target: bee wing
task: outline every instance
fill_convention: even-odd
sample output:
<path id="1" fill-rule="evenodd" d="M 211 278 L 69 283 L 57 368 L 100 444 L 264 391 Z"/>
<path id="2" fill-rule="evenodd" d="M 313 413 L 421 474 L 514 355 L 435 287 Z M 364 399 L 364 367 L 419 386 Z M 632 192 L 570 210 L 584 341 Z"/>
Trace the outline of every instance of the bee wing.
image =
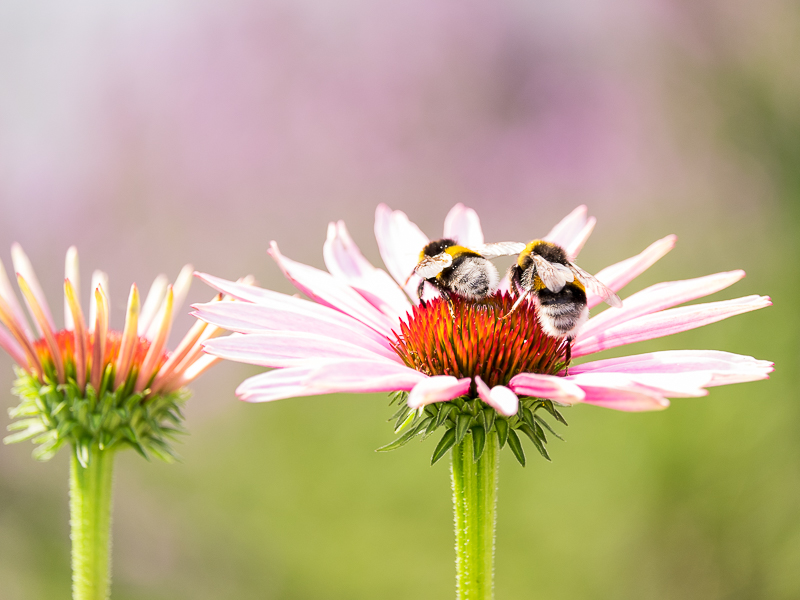
<path id="1" fill-rule="evenodd" d="M 609 288 L 592 275 L 582 269 L 573 263 L 570 263 L 570 267 L 578 279 L 582 282 L 589 292 L 601 297 L 604 302 L 613 307 L 622 307 L 622 302 L 615 292 Z"/>
<path id="2" fill-rule="evenodd" d="M 526 244 L 518 242 L 499 242 L 480 245 L 471 249 L 478 253 L 485 258 L 489 259 L 504 256 L 517 255 L 525 249 Z"/>
<path id="3" fill-rule="evenodd" d="M 554 292 L 559 292 L 569 282 L 574 280 L 573 272 L 566 266 L 556 263 L 552 263 L 537 254 L 530 254 L 536 266 L 536 274 L 543 282 L 546 288 Z"/>
<path id="4" fill-rule="evenodd" d="M 414 270 L 414 272 L 424 279 L 429 279 L 434 277 L 452 264 L 452 258 L 449 253 L 444 252 L 432 257 L 424 257 L 417 265 Z"/>

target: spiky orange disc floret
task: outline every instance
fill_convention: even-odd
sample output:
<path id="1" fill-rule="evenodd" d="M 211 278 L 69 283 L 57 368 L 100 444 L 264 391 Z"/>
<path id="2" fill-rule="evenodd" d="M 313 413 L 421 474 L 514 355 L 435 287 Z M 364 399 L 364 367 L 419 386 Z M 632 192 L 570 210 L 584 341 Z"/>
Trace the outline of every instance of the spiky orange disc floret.
<path id="1" fill-rule="evenodd" d="M 511 310 L 514 298 L 504 293 L 497 293 L 479 304 L 453 296 L 454 319 L 445 300 L 437 298 L 414 307 L 406 322 L 401 322 L 399 332 L 395 332 L 394 349 L 407 366 L 429 375 L 450 375 L 459 378 L 479 376 L 490 387 L 507 384 L 514 375 L 522 372 L 556 374 L 565 367 L 566 341 L 545 335 L 539 324 L 534 303 L 526 302 L 505 320 L 500 319 Z"/>
<path id="2" fill-rule="evenodd" d="M 60 352 L 63 364 L 68 365 L 74 373 L 75 363 L 75 339 L 74 332 L 69 330 L 61 330 L 55 334 L 55 340 Z M 114 330 L 108 330 L 106 335 L 103 365 L 103 372 L 108 365 L 117 361 L 123 336 L 122 332 Z M 152 342 L 144 337 L 139 337 L 133 347 L 131 366 L 131 372 L 137 372 L 145 359 Z M 53 362 L 51 351 L 45 339 L 42 338 L 34 342 L 34 347 L 41 364 L 47 369 L 52 368 Z M 95 338 L 94 334 L 89 334 L 87 353 L 89 364 L 87 368 L 91 369 L 91 358 L 93 354 L 93 347 Z M 165 363 L 169 355 L 165 350 L 157 364 L 158 368 Z"/>

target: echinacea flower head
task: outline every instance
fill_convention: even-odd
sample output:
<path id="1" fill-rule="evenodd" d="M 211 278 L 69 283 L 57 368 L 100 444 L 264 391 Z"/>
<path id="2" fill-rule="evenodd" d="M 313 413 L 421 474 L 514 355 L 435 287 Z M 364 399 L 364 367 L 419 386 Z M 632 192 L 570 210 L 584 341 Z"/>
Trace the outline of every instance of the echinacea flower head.
<path id="1" fill-rule="evenodd" d="M 206 341 L 205 350 L 214 356 L 273 368 L 242 383 L 236 391 L 241 399 L 252 402 L 338 392 L 390 392 L 400 406 L 394 417 L 400 438 L 382 449 L 396 448 L 419 436 L 425 437 L 439 428 L 446 429 L 433 454 L 434 462 L 471 432 L 477 461 L 488 433 L 496 432 L 501 447 L 507 443 L 521 464 L 526 463 L 518 432 L 524 433 L 546 458 L 547 424 L 537 411 L 541 408 L 563 423 L 560 407 L 584 403 L 625 411 L 659 410 L 669 406 L 668 398 L 704 396 L 712 386 L 767 378 L 773 363 L 726 352 L 698 350 L 656 352 L 568 365 L 567 341 L 546 335 L 538 319 L 536 302 L 527 300 L 509 315 L 515 299 L 507 276 L 495 293 L 479 303 L 452 295 L 449 303 L 427 288 L 422 301 L 416 296 L 420 278 L 412 274 L 429 239 L 404 213 L 379 205 L 376 214 L 375 234 L 387 272 L 370 264 L 350 237 L 343 222 L 331 223 L 323 250 L 327 272 L 284 258 L 274 241 L 269 252 L 281 269 L 307 300 L 200 274 L 204 282 L 242 302 L 195 305 L 195 315 L 208 323 L 242 334 Z M 770 305 L 769 297 L 757 296 L 678 307 L 724 289 L 744 277 L 744 271 L 732 271 L 689 280 L 660 283 L 623 298 L 622 307 L 608 308 L 584 323 L 571 343 L 571 359 L 578 359 L 611 348 L 681 332 Z M 596 279 L 616 293 L 672 249 L 676 236 L 666 236 L 632 257 L 597 272 Z M 558 244 L 574 262 L 596 223 L 582 205 L 547 233 L 532 231 L 530 237 Z M 449 211 L 442 236 L 468 248 L 480 248 L 485 241 L 476 212 L 459 204 Z M 590 309 L 601 303 L 602 297 L 588 293 L 587 304 Z"/>
<path id="2" fill-rule="evenodd" d="M 57 331 L 53 317 L 30 262 L 20 246 L 12 246 L 13 266 L 21 293 L 31 318 L 30 324 L 11 286 L 4 266 L 0 262 L 0 324 L 0 345 L 16 362 L 17 377 L 13 390 L 22 402 L 8 412 L 17 420 L 8 427 L 16 433 L 5 438 L 5 444 L 31 439 L 38 445 L 33 456 L 41 460 L 50 459 L 65 442 L 71 444 L 80 463 L 85 467 L 93 447 L 108 451 L 129 445 L 146 457 L 152 454 L 168 461 L 174 456 L 168 441 L 181 430 L 181 406 L 188 396 L 185 386 L 218 359 L 202 352 L 202 342 L 222 332 L 218 328 L 198 321 L 171 354 L 166 347 L 174 315 L 179 310 L 191 283 L 192 269 L 186 265 L 172 286 L 163 275 L 156 278 L 143 304 L 136 284 L 131 286 L 123 330 L 119 331 L 109 328 L 108 276 L 98 270 L 93 274 L 87 319 L 81 307 L 78 256 L 74 246 L 67 251 L 64 285 L 64 328 Z"/>

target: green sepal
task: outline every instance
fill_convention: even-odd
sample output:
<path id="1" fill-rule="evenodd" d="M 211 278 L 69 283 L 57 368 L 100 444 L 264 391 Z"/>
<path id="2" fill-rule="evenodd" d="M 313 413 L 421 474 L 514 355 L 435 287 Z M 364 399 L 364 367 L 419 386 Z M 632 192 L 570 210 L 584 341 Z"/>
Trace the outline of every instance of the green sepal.
<path id="1" fill-rule="evenodd" d="M 443 404 L 440 409 L 436 421 L 436 428 L 440 427 L 444 423 L 451 411 L 455 408 L 452 404 L 448 402 Z"/>
<path id="2" fill-rule="evenodd" d="M 476 464 L 483 454 L 486 442 L 486 436 L 484 428 L 482 426 L 476 425 L 471 428 L 471 432 L 473 437 L 473 449 L 474 461 Z"/>
<path id="3" fill-rule="evenodd" d="M 483 421 L 485 432 L 492 432 L 497 414 L 494 408 L 485 408 L 481 412 L 481 416 Z"/>
<path id="4" fill-rule="evenodd" d="M 377 449 L 376 452 L 387 452 L 396 449 L 405 445 L 433 420 L 433 418 L 429 416 L 421 420 L 399 438 L 388 444 Z"/>
<path id="5" fill-rule="evenodd" d="M 499 448 L 501 449 L 505 446 L 510 428 L 509 429 L 508 422 L 504 419 L 500 418 L 495 420 L 495 428 L 497 432 L 498 436 L 498 440 Z"/>
<path id="6" fill-rule="evenodd" d="M 544 445 L 542 441 L 537 434 L 537 432 L 533 429 L 526 423 L 519 427 L 519 430 L 523 431 L 531 440 L 539 452 L 543 457 L 549 461 L 551 460 Z"/>
<path id="7" fill-rule="evenodd" d="M 411 424 L 416 416 L 416 411 L 409 411 L 408 413 L 401 415 L 401 417 L 397 419 L 394 430 L 394 434 L 398 434 Z"/>
<path id="8" fill-rule="evenodd" d="M 561 441 L 565 441 L 557 432 L 553 430 L 551 426 L 542 418 L 537 415 L 534 415 L 536 422 L 541 425 L 545 428 L 553 435 Z"/>
<path id="9" fill-rule="evenodd" d="M 431 458 L 431 465 L 433 465 L 440 460 L 455 443 L 456 435 L 454 428 L 448 428 L 439 442 Z"/>
<path id="10" fill-rule="evenodd" d="M 470 425 L 472 421 L 472 416 L 467 414 L 460 414 L 457 419 L 456 426 L 456 434 L 455 443 L 457 444 L 461 443 L 469 429 Z"/>
<path id="11" fill-rule="evenodd" d="M 523 467 L 526 465 L 526 461 L 525 454 L 520 441 L 515 431 L 509 428 L 508 431 L 508 439 L 507 437 L 508 444 L 514 455 L 518 461 Z"/>

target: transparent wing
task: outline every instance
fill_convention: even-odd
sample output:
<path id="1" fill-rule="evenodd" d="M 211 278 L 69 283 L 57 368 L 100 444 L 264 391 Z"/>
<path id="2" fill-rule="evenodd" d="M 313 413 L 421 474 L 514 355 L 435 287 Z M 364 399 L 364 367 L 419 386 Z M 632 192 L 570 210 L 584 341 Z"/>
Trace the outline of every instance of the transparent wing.
<path id="1" fill-rule="evenodd" d="M 452 264 L 452 258 L 449 253 L 444 252 L 432 257 L 424 257 L 417 265 L 413 271 L 425 280 L 436 276 L 443 270 Z"/>
<path id="2" fill-rule="evenodd" d="M 480 245 L 471 249 L 478 253 L 485 258 L 489 259 L 501 256 L 508 256 L 517 255 L 525 249 L 526 245 L 525 243 L 515 242 L 499 242 Z"/>
<path id="3" fill-rule="evenodd" d="M 546 288 L 554 292 L 559 292 L 569 282 L 573 281 L 574 276 L 569 267 L 556 263 L 552 263 L 537 254 L 530 254 L 536 266 L 536 274 L 542 281 Z"/>
<path id="4" fill-rule="evenodd" d="M 615 292 L 606 286 L 596 278 L 573 263 L 569 264 L 576 277 L 581 281 L 588 291 L 602 298 L 602 300 L 610 306 L 618 308 L 622 306 L 622 302 Z"/>

